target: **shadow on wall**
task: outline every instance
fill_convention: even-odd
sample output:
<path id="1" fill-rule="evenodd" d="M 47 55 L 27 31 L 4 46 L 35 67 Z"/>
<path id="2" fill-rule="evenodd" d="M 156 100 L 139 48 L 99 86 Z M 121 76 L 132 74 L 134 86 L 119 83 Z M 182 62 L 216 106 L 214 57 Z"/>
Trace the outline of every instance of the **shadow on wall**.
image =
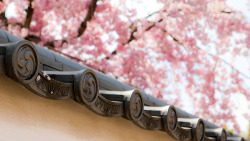
<path id="1" fill-rule="evenodd" d="M 109 118 L 100 116 L 92 112 L 84 106 L 77 103 L 72 100 L 51 100 L 40 97 L 29 91 L 24 87 L 11 80 L 4 75 L 0 75 L 0 141 L 28 140 L 32 141 L 56 140 L 64 141 L 73 140 L 102 140 L 102 141 L 106 140 L 110 141 L 127 140 L 148 141 L 156 140 L 160 141 L 163 140 L 174 141 L 167 133 L 156 131 L 149 131 L 141 129 L 128 120 L 119 117 Z"/>

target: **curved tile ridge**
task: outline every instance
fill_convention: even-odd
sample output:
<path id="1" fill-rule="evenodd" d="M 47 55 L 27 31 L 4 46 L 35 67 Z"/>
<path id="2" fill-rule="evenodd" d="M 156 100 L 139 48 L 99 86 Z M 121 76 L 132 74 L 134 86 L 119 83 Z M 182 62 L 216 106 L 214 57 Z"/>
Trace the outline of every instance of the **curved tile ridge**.
<path id="1" fill-rule="evenodd" d="M 29 41 L 22 40 L 17 42 L 11 43 L 0 44 L 0 55 L 4 61 L 4 70 L 7 76 L 21 84 L 31 91 L 40 96 L 45 98 L 57 100 L 72 99 L 78 103 L 84 105 L 92 111 L 101 116 L 114 117 L 120 116 L 132 121 L 134 124 L 143 129 L 150 130 L 159 130 L 165 132 L 175 139 L 178 140 L 185 140 L 202 141 L 206 140 L 210 141 L 243 140 L 243 138 L 227 137 L 227 134 L 225 130 L 221 128 L 208 128 L 202 119 L 198 118 L 181 118 L 178 114 L 176 109 L 173 105 L 155 106 L 146 106 L 144 100 L 143 95 L 138 89 L 128 90 L 120 90 L 116 91 L 110 90 L 100 90 L 98 77 L 95 71 L 91 69 L 84 69 L 77 71 L 44 71 L 41 67 L 40 58 L 35 46 Z"/>
<path id="2" fill-rule="evenodd" d="M 40 69 L 44 71 L 76 71 L 84 69 L 90 69 L 89 67 L 82 65 L 79 64 L 75 62 L 60 55 L 54 53 L 44 48 L 38 46 L 34 44 L 36 48 L 39 55 L 40 65 Z M 99 72 L 94 70 L 99 80 L 99 88 L 103 90 L 114 90 L 121 91 L 130 90 L 134 89 L 134 88 L 128 85 L 122 83 L 114 79 L 110 78 Z M 11 43 L 12 43 L 24 40 L 20 38 L 19 38 L 0 29 L 0 44 Z M 161 106 L 170 105 L 166 103 L 147 94 L 143 92 L 142 93 L 144 99 L 144 103 L 147 105 L 156 106 Z M 188 113 L 178 108 L 176 108 L 176 112 L 177 112 L 179 117 L 186 118 L 198 118 L 198 117 Z M 5 67 L 4 62 L 4 58 L 1 54 L 0 57 L 0 73 L 5 73 L 4 68 Z M 205 124 L 206 122 L 206 127 L 213 128 L 217 128 L 219 127 L 215 125 L 204 120 Z"/>

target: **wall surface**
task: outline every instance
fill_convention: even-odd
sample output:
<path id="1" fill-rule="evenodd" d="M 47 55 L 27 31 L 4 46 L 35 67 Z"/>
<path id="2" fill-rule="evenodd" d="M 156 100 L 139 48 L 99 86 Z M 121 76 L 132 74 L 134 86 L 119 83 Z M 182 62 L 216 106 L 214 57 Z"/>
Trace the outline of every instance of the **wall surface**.
<path id="1" fill-rule="evenodd" d="M 167 133 L 158 131 L 148 131 L 140 128 L 133 124 L 131 121 L 118 117 L 109 118 L 100 116 L 92 112 L 85 107 L 71 100 L 60 100 L 56 101 L 43 98 L 36 95 L 12 80 L 1 74 L 0 77 L 0 141 L 45 141 L 43 140 L 50 141 L 90 141 L 121 141 L 125 140 L 148 141 L 174 141 Z"/>

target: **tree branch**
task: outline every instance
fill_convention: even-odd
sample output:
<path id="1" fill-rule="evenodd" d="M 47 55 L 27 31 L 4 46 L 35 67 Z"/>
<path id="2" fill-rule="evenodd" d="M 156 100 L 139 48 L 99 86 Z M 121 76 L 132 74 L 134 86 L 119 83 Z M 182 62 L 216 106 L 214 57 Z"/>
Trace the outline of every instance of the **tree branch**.
<path id="1" fill-rule="evenodd" d="M 33 0 L 29 0 L 30 3 L 29 4 L 28 8 L 25 10 L 27 14 L 26 17 L 23 27 L 26 28 L 30 28 L 30 24 L 32 20 L 32 15 L 33 17 L 34 10 L 32 6 L 32 4 Z"/>
<path id="2" fill-rule="evenodd" d="M 130 36 L 129 40 L 125 43 L 123 43 L 123 45 L 127 44 L 134 40 L 135 39 L 134 34 L 136 31 L 137 33 L 137 27 L 135 27 L 132 31 L 130 35 Z M 160 19 L 156 22 L 155 22 L 144 31 L 149 31 L 151 29 L 156 26 L 156 24 L 161 22 L 164 20 L 162 18 Z M 159 13 L 160 11 L 161 10 L 157 11 L 156 11 L 152 13 L 145 17 L 145 19 L 146 19 L 154 15 Z M 133 22 L 130 27 L 130 28 L 133 27 Z M 166 12 L 166 10 L 163 10 L 163 12 Z M 166 15 L 169 16 L 169 15 L 170 14 Z"/>
<path id="3" fill-rule="evenodd" d="M 45 43 L 44 42 L 44 46 L 48 47 L 49 49 L 54 50 L 55 46 L 54 42 L 61 42 L 61 47 L 64 43 L 68 44 L 68 41 L 65 39 L 61 39 L 63 40 L 57 40 L 49 41 Z M 25 39 L 32 42 L 39 43 L 41 40 L 42 39 L 38 36 L 32 35 L 28 35 L 23 39 Z"/>
<path id="4" fill-rule="evenodd" d="M 68 57 L 75 60 L 79 62 L 86 63 L 86 61 L 84 61 L 76 57 L 71 56 L 60 51 L 53 48 L 48 48 L 51 50 L 58 53 Z"/>
<path id="5" fill-rule="evenodd" d="M 80 37 L 86 29 L 87 27 L 87 22 L 88 22 L 93 18 L 95 10 L 97 5 L 95 4 L 97 4 L 97 0 L 91 0 L 89 7 L 88 12 L 84 20 L 81 24 L 79 28 L 78 29 L 78 36 L 76 37 Z M 54 42 L 59 41 L 57 40 L 53 40 L 55 41 L 50 41 L 44 44 L 46 46 L 51 47 L 49 48 L 53 48 L 55 47 Z M 67 39 L 62 39 L 64 40 L 60 40 L 62 41 L 61 46 L 65 43 L 68 43 Z"/>
<path id="6" fill-rule="evenodd" d="M 156 23 L 159 23 L 163 21 L 163 19 L 158 20 L 157 22 L 155 22 L 144 31 L 148 31 L 155 26 L 156 26 Z"/>
<path id="7" fill-rule="evenodd" d="M 0 26 L 0 27 L 4 26 L 8 26 L 8 20 L 5 15 L 5 12 L 4 12 L 0 14 L 0 20 L 1 20 L 3 24 L 1 25 Z"/>
<path id="8" fill-rule="evenodd" d="M 124 45 L 128 44 L 135 39 L 134 34 L 136 31 L 137 33 L 137 27 L 134 27 L 134 29 L 133 29 L 127 42 L 125 43 L 121 43 Z M 157 22 L 162 22 L 164 20 L 162 19 L 159 20 L 156 22 L 155 22 L 144 31 L 148 31 L 155 26 Z M 110 54 L 112 55 L 116 55 L 117 53 L 117 51 L 115 50 Z M 155 12 L 151 14 L 152 15 L 159 12 L 159 11 Z M 133 23 L 132 23 L 130 27 L 131 28 L 133 28 Z M 106 57 L 107 61 L 110 57 Z M 151 15 L 147 16 L 146 18 L 150 16 Z"/>
<path id="9" fill-rule="evenodd" d="M 227 65 L 233 70 L 237 72 L 243 76 L 244 77 L 248 79 L 250 79 L 250 76 L 248 76 L 239 70 L 237 69 L 228 62 L 225 60 L 219 57 L 218 56 L 211 53 L 208 53 L 209 56 L 214 57 L 218 60 L 222 61 L 223 63 Z M 186 48 L 180 40 L 176 38 L 171 34 L 169 34 L 173 39 L 176 43 Z M 203 50 L 201 48 L 196 46 L 196 48 L 198 48 L 199 50 Z M 217 62 L 216 63 L 217 65 Z"/>
<path id="10" fill-rule="evenodd" d="M 91 2 L 89 6 L 88 12 L 84 20 L 81 24 L 81 25 L 78 30 L 78 37 L 80 37 L 83 33 L 87 27 L 87 22 L 91 20 L 94 15 L 94 13 L 96 8 L 97 0 L 91 0 Z"/>
<path id="11" fill-rule="evenodd" d="M 221 61 L 225 64 L 227 65 L 233 70 L 237 72 L 243 76 L 244 77 L 248 79 L 250 79 L 250 76 L 247 76 L 247 75 L 243 73 L 239 70 L 232 66 L 230 63 L 223 59 L 213 54 L 209 53 L 207 54 L 212 57 L 216 57 L 217 59 Z M 198 48 L 198 47 L 197 46 L 197 48 Z"/>
<path id="12" fill-rule="evenodd" d="M 33 35 L 27 35 L 24 39 L 37 43 L 39 43 L 41 40 L 41 38 L 37 36 Z"/>
<path id="13" fill-rule="evenodd" d="M 135 27 L 132 31 L 130 35 L 130 36 L 129 40 L 125 43 L 123 43 L 123 45 L 127 44 L 134 40 L 135 39 L 134 34 L 136 31 L 137 33 L 137 27 Z M 133 23 L 131 26 L 132 29 L 133 25 Z"/>
<path id="14" fill-rule="evenodd" d="M 71 59 L 73 59 L 77 61 L 77 62 L 81 62 L 85 64 L 86 66 L 87 64 L 85 63 L 87 62 L 76 57 L 74 57 L 70 55 L 64 53 L 60 51 L 53 48 L 48 48 L 51 50 L 58 53 L 63 55 Z M 106 72 L 100 69 L 98 69 L 98 71 L 104 73 L 102 74 L 106 74 Z M 115 76 L 116 79 L 119 79 L 117 78 L 119 77 Z"/>
<path id="15" fill-rule="evenodd" d="M 129 40 L 125 43 L 123 43 L 123 45 L 127 44 L 134 40 L 135 39 L 134 34 L 136 31 L 137 33 L 137 27 L 135 27 L 132 31 L 130 35 L 130 36 Z M 161 19 L 160 19 L 156 22 L 155 22 L 144 31 L 148 31 L 155 26 L 156 26 L 156 23 L 159 23 L 163 21 L 162 17 Z M 156 11 L 152 13 L 145 17 L 145 19 L 146 19 L 154 15 L 155 14 L 159 13 L 161 11 Z M 130 27 L 133 27 L 133 23 L 132 23 Z M 166 12 L 166 10 L 162 10 L 165 12 Z"/>
<path id="16" fill-rule="evenodd" d="M 132 31 L 130 35 L 130 37 L 126 43 L 123 43 L 123 45 L 127 44 L 134 40 L 135 39 L 134 34 L 136 31 L 137 33 L 137 27 L 135 27 Z M 155 26 L 156 26 L 156 23 L 159 23 L 163 21 L 163 19 L 158 20 L 157 22 L 155 22 L 146 29 L 145 31 L 149 31 L 151 29 Z M 130 27 L 131 29 L 133 27 L 133 23 Z"/>
<path id="17" fill-rule="evenodd" d="M 127 42 L 125 43 L 121 43 L 124 45 L 128 44 L 135 39 L 134 34 L 136 31 L 137 33 L 137 27 L 134 27 L 134 29 L 133 29 Z M 144 31 L 148 31 L 153 28 L 156 24 L 158 22 L 159 23 L 163 21 L 163 19 L 158 20 L 157 22 L 156 22 L 155 22 Z M 117 53 L 117 51 L 115 50 L 110 54 L 112 55 L 116 55 Z M 158 11 L 155 12 L 148 16 L 146 18 L 153 15 L 154 14 L 160 12 Z M 132 23 L 130 27 L 131 28 L 133 28 L 133 23 Z M 107 61 L 109 58 L 110 57 L 106 57 Z"/>
<path id="18" fill-rule="evenodd" d="M 28 8 L 25 10 L 27 14 L 25 19 L 24 24 L 20 23 L 16 23 L 12 25 L 17 25 L 21 27 L 22 28 L 30 28 L 30 24 L 32 20 L 32 15 L 33 17 L 34 10 L 32 6 L 32 4 L 33 0 L 29 0 L 30 3 L 29 4 Z M 8 24 L 8 20 L 5 16 L 5 12 L 4 12 L 0 14 L 0 20 L 2 20 L 4 24 L 4 26 L 8 26 L 9 22 Z"/>
<path id="19" fill-rule="evenodd" d="M 161 11 L 156 11 L 152 13 L 145 17 L 146 18 L 148 18 L 154 15 L 155 14 L 159 13 Z"/>
<path id="20" fill-rule="evenodd" d="M 222 10 L 221 13 L 230 14 L 234 13 L 235 12 Z"/>

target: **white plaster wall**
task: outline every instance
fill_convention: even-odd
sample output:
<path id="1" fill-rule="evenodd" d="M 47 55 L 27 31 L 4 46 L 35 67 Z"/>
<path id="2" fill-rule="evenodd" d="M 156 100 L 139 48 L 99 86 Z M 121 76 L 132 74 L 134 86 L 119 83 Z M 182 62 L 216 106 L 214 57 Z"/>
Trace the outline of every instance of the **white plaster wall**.
<path id="1" fill-rule="evenodd" d="M 85 107 L 71 100 L 51 100 L 40 97 L 34 94 L 22 86 L 12 80 L 1 74 L 0 77 L 0 141 L 100 141 L 121 141 L 125 140 L 148 141 L 173 141 L 173 139 L 164 132 L 158 131 L 149 131 L 139 128 L 130 121 L 120 117 L 110 118 L 100 116 L 92 112 Z"/>

